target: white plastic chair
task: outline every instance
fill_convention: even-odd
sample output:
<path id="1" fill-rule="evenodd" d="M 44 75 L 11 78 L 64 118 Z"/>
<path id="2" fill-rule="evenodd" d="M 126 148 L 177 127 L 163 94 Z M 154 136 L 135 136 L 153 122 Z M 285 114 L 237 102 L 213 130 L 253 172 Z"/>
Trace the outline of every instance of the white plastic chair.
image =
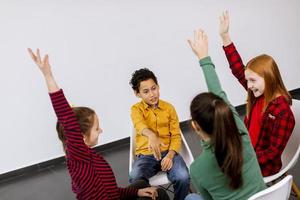
<path id="1" fill-rule="evenodd" d="M 186 164 L 188 168 L 188 170 L 191 164 L 194 160 L 193 156 L 183 134 L 181 132 L 181 136 L 182 142 L 181 149 L 179 153 L 182 157 Z M 171 184 L 167 177 L 167 173 L 162 171 L 161 171 L 149 179 L 149 184 L 152 186 L 160 186 L 164 185 L 169 184 L 169 185 L 166 189 L 170 191 L 169 188 Z M 135 150 L 136 146 L 135 143 L 135 139 L 136 133 L 134 129 L 132 130 L 132 134 L 130 138 L 130 144 L 129 163 L 129 173 L 131 172 L 134 160 L 135 160 Z"/>
<path id="2" fill-rule="evenodd" d="M 280 171 L 272 176 L 264 177 L 264 181 L 265 183 L 269 183 L 285 175 L 297 162 L 299 157 L 300 151 L 300 101 L 298 100 L 293 99 L 292 105 L 291 108 L 293 112 L 295 119 L 295 126 L 291 136 L 283 152 L 281 157 L 282 163 L 282 167 Z M 293 184 L 293 188 L 299 199 L 300 197 L 300 193 L 298 188 L 294 182 Z"/>
<path id="3" fill-rule="evenodd" d="M 293 178 L 290 174 L 283 179 L 270 187 L 255 194 L 248 199 L 249 200 L 288 200 L 291 191 L 292 179 Z"/>

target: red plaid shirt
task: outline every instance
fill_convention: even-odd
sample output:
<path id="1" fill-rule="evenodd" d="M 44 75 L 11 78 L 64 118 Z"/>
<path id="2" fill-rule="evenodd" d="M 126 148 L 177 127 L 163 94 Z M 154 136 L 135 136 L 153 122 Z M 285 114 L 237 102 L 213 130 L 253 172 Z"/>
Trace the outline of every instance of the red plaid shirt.
<path id="1" fill-rule="evenodd" d="M 281 155 L 294 128 L 295 122 L 294 116 L 290 108 L 288 101 L 283 96 L 279 96 L 268 104 L 266 109 L 262 116 L 261 125 L 260 123 L 261 128 L 259 133 L 258 140 L 254 148 L 256 153 L 257 157 L 263 176 L 269 176 L 279 172 L 282 166 Z M 244 75 L 245 67 L 240 56 L 232 42 L 229 46 L 223 47 L 232 72 L 235 77 L 236 77 L 243 87 L 247 90 L 247 82 Z M 248 129 L 251 121 L 251 110 L 250 113 L 250 118 L 246 117 L 244 121 Z"/>

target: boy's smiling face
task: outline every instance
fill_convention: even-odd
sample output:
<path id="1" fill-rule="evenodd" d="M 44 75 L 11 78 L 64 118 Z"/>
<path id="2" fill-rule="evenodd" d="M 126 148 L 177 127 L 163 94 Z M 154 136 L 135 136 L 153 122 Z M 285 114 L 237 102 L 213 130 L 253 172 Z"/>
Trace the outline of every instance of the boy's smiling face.
<path id="1" fill-rule="evenodd" d="M 159 100 L 160 93 L 159 92 L 159 86 L 155 83 L 153 79 L 147 79 L 149 80 L 142 81 L 140 82 L 139 91 L 140 92 L 136 92 L 136 96 L 137 96 L 146 102 L 147 104 L 152 106 L 157 105 L 157 104 Z"/>

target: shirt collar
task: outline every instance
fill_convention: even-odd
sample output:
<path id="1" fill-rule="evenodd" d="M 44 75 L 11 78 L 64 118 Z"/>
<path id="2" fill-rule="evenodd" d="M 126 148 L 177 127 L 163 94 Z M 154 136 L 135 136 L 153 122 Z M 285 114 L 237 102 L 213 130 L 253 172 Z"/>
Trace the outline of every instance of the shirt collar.
<path id="1" fill-rule="evenodd" d="M 141 101 L 144 108 L 144 109 L 148 109 L 152 107 L 151 106 L 147 104 L 147 103 L 143 100 Z M 158 102 L 157 108 L 162 109 L 164 108 L 164 104 L 160 99 Z"/>

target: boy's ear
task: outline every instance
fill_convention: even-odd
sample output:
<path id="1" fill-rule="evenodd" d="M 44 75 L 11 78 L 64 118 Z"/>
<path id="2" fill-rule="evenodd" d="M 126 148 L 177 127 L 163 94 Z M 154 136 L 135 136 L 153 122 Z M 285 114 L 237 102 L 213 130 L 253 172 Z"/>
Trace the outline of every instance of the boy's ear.
<path id="1" fill-rule="evenodd" d="M 134 91 L 136 97 L 141 98 L 140 95 L 140 93 L 136 91 Z"/>

